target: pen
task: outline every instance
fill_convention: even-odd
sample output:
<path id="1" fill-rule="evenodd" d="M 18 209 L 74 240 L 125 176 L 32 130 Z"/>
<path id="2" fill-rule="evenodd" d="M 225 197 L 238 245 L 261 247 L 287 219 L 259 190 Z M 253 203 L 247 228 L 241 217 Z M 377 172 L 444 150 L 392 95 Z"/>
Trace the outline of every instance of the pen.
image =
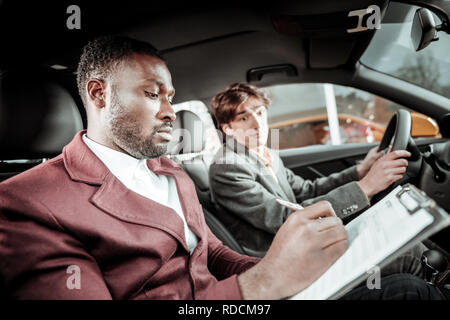
<path id="1" fill-rule="evenodd" d="M 304 207 L 298 204 L 287 201 L 280 199 L 276 199 L 277 202 L 284 206 L 296 211 L 304 209 Z"/>
<path id="2" fill-rule="evenodd" d="M 277 202 L 286 207 L 292 210 L 298 211 L 299 210 L 303 210 L 304 208 L 304 207 L 298 204 L 287 201 L 280 199 L 276 199 Z M 318 219 L 322 219 L 322 217 L 318 217 Z"/>

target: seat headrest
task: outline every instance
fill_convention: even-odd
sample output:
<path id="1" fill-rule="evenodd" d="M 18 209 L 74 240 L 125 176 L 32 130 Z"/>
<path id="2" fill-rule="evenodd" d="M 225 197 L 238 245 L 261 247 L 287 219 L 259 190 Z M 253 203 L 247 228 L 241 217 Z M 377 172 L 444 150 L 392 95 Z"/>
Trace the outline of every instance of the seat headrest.
<path id="1" fill-rule="evenodd" d="M 26 74 L 6 74 L 0 81 L 0 159 L 24 159 L 52 157 L 60 153 L 63 147 L 70 142 L 76 132 L 83 128 L 82 119 L 76 104 L 69 92 L 62 86 L 39 77 Z"/>
<path id="2" fill-rule="evenodd" d="M 203 151 L 205 145 L 204 128 L 203 122 L 198 115 L 191 111 L 185 110 L 181 110 L 176 113 L 176 119 L 173 123 L 173 134 L 172 141 L 169 143 L 168 148 L 169 153 L 173 155 L 178 154 L 199 153 Z"/>

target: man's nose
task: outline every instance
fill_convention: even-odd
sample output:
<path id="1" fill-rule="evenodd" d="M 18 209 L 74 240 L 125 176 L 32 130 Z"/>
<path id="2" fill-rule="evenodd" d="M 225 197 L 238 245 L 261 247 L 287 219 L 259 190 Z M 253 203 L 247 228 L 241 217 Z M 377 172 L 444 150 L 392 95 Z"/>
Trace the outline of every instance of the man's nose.
<path id="1" fill-rule="evenodd" d="M 256 115 L 252 115 L 250 116 L 252 123 L 251 121 L 252 128 L 253 128 L 257 130 L 261 127 L 261 119 Z"/>
<path id="2" fill-rule="evenodd" d="M 163 99 L 163 100 L 161 103 L 160 112 L 159 110 L 157 117 L 164 121 L 171 122 L 175 121 L 176 117 L 175 111 L 174 110 L 169 100 L 167 99 Z"/>

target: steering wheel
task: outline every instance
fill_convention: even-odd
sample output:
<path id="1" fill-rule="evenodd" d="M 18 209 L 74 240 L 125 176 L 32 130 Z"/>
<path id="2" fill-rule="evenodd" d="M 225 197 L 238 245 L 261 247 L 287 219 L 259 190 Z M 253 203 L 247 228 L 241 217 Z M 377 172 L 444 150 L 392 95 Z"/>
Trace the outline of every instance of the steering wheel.
<path id="1" fill-rule="evenodd" d="M 373 196 L 371 200 L 371 204 L 376 203 L 390 192 L 396 187 L 405 183 L 419 175 L 422 165 L 423 160 L 420 151 L 411 137 L 411 116 L 409 112 L 405 110 L 397 110 L 391 118 L 378 148 L 378 151 L 383 151 L 387 152 L 390 145 L 392 146 L 391 151 L 400 150 L 407 150 L 412 154 L 408 159 L 408 166 L 406 171 L 402 178 L 394 183 L 384 190 Z"/>

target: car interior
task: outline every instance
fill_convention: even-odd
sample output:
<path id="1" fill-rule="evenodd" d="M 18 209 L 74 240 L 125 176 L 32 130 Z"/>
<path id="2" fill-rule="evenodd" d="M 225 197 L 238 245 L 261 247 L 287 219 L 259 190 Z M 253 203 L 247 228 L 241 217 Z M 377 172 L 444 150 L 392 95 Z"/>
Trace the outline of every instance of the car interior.
<path id="1" fill-rule="evenodd" d="M 24 11 L 21 2 L 2 0 L 0 4 L 0 37 L 3 41 L 0 56 L 0 180 L 5 180 L 57 155 L 79 130 L 86 128 L 86 114 L 76 87 L 75 72 L 82 48 L 89 39 L 106 34 L 126 35 L 152 44 L 165 56 L 176 89 L 175 104 L 198 100 L 208 107 L 213 96 L 233 82 L 247 82 L 263 88 L 278 85 L 313 83 L 338 85 L 362 90 L 389 100 L 434 119 L 439 127 L 440 136 L 411 139 L 411 114 L 395 113 L 389 133 L 383 138 L 387 144 L 396 136 L 400 148 L 406 148 L 414 153 L 415 165 L 402 181 L 413 183 L 429 195 L 445 210 L 450 211 L 450 97 L 378 70 L 361 61 L 364 55 L 385 23 L 403 23 L 412 6 L 425 8 L 441 19 L 441 24 L 434 29 L 442 39 L 449 39 L 450 5 L 444 1 L 328 0 L 306 1 L 219 1 L 207 4 L 194 1 L 175 3 L 144 3 L 133 0 L 118 3 L 105 1 L 78 1 L 81 12 L 81 29 L 69 29 L 66 25 L 68 1 L 40 1 L 29 3 Z M 227 226 L 228 213 L 211 202 L 208 174 L 209 162 L 204 158 L 206 144 L 205 123 L 197 113 L 183 109 L 178 111 L 174 128 L 190 131 L 190 139 L 175 136 L 169 148 L 169 156 L 182 166 L 195 183 L 199 200 L 204 209 L 206 222 L 217 237 L 236 252 L 263 257 L 264 252 L 252 251 L 242 247 Z M 315 145 L 280 150 L 280 156 L 286 166 L 305 179 L 313 179 L 337 172 L 356 164 L 377 142 L 371 141 L 336 145 Z M 372 5 L 379 6 L 381 16 L 381 29 L 372 29 L 356 32 L 347 31 L 360 23 L 357 16 L 349 16 L 349 12 L 367 8 Z M 450 231 L 448 227 L 432 237 L 429 244 L 449 257 Z M 208 113 L 210 123 L 216 124 L 212 114 Z"/>

